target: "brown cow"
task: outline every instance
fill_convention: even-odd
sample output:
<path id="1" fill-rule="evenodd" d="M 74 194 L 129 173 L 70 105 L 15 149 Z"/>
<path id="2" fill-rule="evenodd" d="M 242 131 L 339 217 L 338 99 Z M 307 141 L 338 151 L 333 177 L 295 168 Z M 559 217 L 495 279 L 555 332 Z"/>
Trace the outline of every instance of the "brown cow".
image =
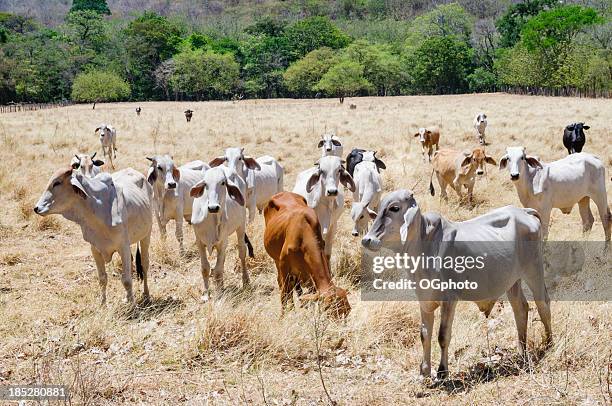
<path id="1" fill-rule="evenodd" d="M 413 137 L 419 137 L 419 141 L 421 144 L 422 149 L 423 161 L 426 162 L 425 155 L 426 148 L 429 161 L 430 163 L 433 152 L 433 147 L 435 144 L 436 152 L 439 148 L 440 131 L 438 127 L 434 125 L 434 127 L 423 128 L 419 128 L 419 131 Z"/>
<path id="2" fill-rule="evenodd" d="M 300 195 L 290 192 L 282 192 L 273 196 L 264 209 L 265 224 L 264 245 L 267 252 L 275 261 L 277 270 L 277 276 L 281 297 L 281 315 L 287 306 L 293 306 L 293 292 L 294 288 L 300 295 L 302 287 L 314 288 L 315 293 L 301 296 L 303 302 L 310 300 L 321 300 L 325 310 L 330 311 L 337 317 L 343 317 L 347 316 L 351 308 L 347 298 L 347 292 L 343 289 L 335 286 L 332 280 L 328 261 L 324 253 L 324 245 L 319 222 L 314 210 L 308 206 L 305 199 Z"/>
<path id="3" fill-rule="evenodd" d="M 435 152 L 432 162 L 433 169 L 430 179 L 430 192 L 433 197 L 435 193 L 432 180 L 433 174 L 435 171 L 441 190 L 441 197 L 447 199 L 446 188 L 449 183 L 456 192 L 461 199 L 462 197 L 462 187 L 465 186 L 468 191 L 468 202 L 472 205 L 472 193 L 476 179 L 476 175 L 483 175 L 485 171 L 485 163 L 496 165 L 496 161 L 491 157 L 486 155 L 483 147 L 475 147 L 471 153 L 466 151 L 462 152 L 450 149 L 442 149 Z"/>

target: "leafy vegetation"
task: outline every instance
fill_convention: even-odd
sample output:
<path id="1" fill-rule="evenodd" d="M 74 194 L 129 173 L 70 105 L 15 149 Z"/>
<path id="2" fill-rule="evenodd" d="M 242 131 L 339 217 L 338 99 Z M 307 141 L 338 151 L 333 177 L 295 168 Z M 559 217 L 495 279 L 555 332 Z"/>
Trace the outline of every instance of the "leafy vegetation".
<path id="1" fill-rule="evenodd" d="M 123 100 L 129 97 L 130 93 L 130 86 L 118 75 L 111 72 L 95 71 L 84 73 L 77 75 L 72 86 L 72 99 L 76 101 L 85 102 L 106 102 Z"/>
<path id="2" fill-rule="evenodd" d="M 334 97 L 353 95 L 384 95 L 494 91 L 502 85 L 612 90 L 612 10 L 607 2 L 588 0 L 581 5 L 560 3 L 554 0 L 525 0 L 508 6 L 506 2 L 466 0 L 435 6 L 429 1 L 352 0 L 266 1 L 250 3 L 217 1 L 183 10 L 184 2 L 177 2 L 165 13 L 109 8 L 106 0 L 74 0 L 70 8 L 64 8 L 62 22 L 50 24 L 60 12 L 59 3 L 48 2 L 49 15 L 39 15 L 40 21 L 14 13 L 0 13 L 0 104 L 12 101 L 49 101 L 70 98 L 86 77 L 93 83 L 92 72 L 118 77 L 129 85 L 129 95 L 120 97 L 134 100 L 195 99 L 227 99 L 238 93 L 253 98 L 294 97 L 313 97 L 318 93 Z M 201 8 L 215 17 L 214 21 L 198 13 Z"/>

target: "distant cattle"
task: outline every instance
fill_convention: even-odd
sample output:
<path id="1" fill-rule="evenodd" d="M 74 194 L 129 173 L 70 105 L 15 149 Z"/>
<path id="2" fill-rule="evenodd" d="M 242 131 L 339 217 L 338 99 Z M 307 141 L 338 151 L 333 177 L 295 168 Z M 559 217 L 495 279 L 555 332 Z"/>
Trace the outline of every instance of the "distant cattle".
<path id="1" fill-rule="evenodd" d="M 318 148 L 322 150 L 321 156 L 330 156 L 328 155 L 336 156 L 341 158 L 343 154 L 343 147 L 342 143 L 340 139 L 336 134 L 326 133 L 321 135 L 321 139 L 318 144 Z"/>
<path id="2" fill-rule="evenodd" d="M 99 139 L 101 144 L 104 157 L 108 157 L 112 168 L 114 169 L 113 157 L 116 159 L 116 142 L 117 134 L 116 129 L 109 125 L 106 124 L 102 124 L 95 129 L 95 134 L 99 134 Z"/>
<path id="3" fill-rule="evenodd" d="M 188 109 L 189 110 L 184 111 L 185 117 L 187 122 L 190 122 L 193 116 L 193 111 Z"/>
<path id="4" fill-rule="evenodd" d="M 90 178 L 94 177 L 101 172 L 100 168 L 104 165 L 104 161 L 95 159 L 96 153 L 95 151 L 91 156 L 86 154 L 75 154 L 71 161 L 71 166 L 74 170 L 78 170 L 84 175 Z"/>
<path id="5" fill-rule="evenodd" d="M 355 110 L 357 107 L 357 105 L 351 103 L 349 106 L 349 107 L 351 110 Z"/>
<path id="6" fill-rule="evenodd" d="M 137 107 L 135 111 L 136 111 L 137 116 L 140 116 L 142 110 L 140 106 L 138 107 Z"/>
<path id="7" fill-rule="evenodd" d="M 485 145 L 485 132 L 487 125 L 487 115 L 481 112 L 476 115 L 473 121 L 473 125 L 476 137 L 481 145 Z"/>
<path id="8" fill-rule="evenodd" d="M 414 134 L 414 137 L 418 137 L 421 145 L 422 151 L 423 160 L 425 163 L 428 159 L 430 163 L 433 152 L 433 146 L 437 151 L 439 148 L 440 132 L 439 127 L 435 126 L 433 127 L 423 128 L 419 128 L 418 132 Z M 428 158 L 426 159 L 426 150 Z"/>
<path id="9" fill-rule="evenodd" d="M 264 209 L 265 224 L 264 245 L 268 254 L 274 259 L 278 273 L 277 278 L 281 296 L 281 312 L 293 305 L 293 290 L 302 295 L 302 288 L 314 288 L 315 292 L 301 296 L 303 301 L 314 300 L 321 300 L 325 309 L 335 316 L 345 317 L 350 312 L 351 308 L 347 298 L 347 292 L 343 289 L 335 286 L 332 280 L 329 262 L 324 253 L 324 243 L 318 218 L 313 209 L 308 206 L 304 197 L 294 193 L 283 192 L 273 196 Z"/>
<path id="10" fill-rule="evenodd" d="M 500 295 L 506 294 L 512 307 L 517 328 L 520 357 L 526 357 L 527 332 L 529 308 L 521 286 L 522 281 L 526 283 L 533 295 L 541 321 L 544 325 L 546 346 L 552 344 L 552 335 L 550 301 L 545 284 L 543 260 L 539 246 L 541 226 L 536 210 L 508 206 L 495 209 L 481 216 L 462 222 L 450 222 L 434 211 L 422 214 L 412 192 L 408 190 L 397 190 L 384 197 L 377 215 L 362 243 L 365 248 L 376 251 L 380 250 L 383 244 L 395 244 L 395 250 L 420 258 L 447 258 L 448 252 L 455 252 L 463 258 L 477 258 L 482 255 L 483 244 L 494 244 L 486 257 L 485 266 L 472 277 L 480 282 L 475 289 L 454 289 L 446 290 L 423 287 L 423 282 L 460 280 L 459 272 L 452 267 L 418 265 L 410 274 L 417 288 L 415 292 L 419 302 L 421 318 L 421 337 L 423 357 L 420 367 L 420 374 L 425 377 L 431 377 L 431 342 L 433 334 L 435 309 L 441 307 L 438 339 L 441 350 L 441 359 L 437 372 L 438 378 L 446 378 L 448 374 L 448 355 L 456 304 L 461 300 L 474 301 L 487 318 Z M 453 247 L 461 247 L 461 251 L 452 251 Z"/>
<path id="11" fill-rule="evenodd" d="M 354 224 L 352 235 L 357 236 L 364 233 L 367 229 L 370 219 L 378 208 L 382 192 L 382 180 L 375 161 L 375 151 L 363 151 L 363 160 L 355 166 L 353 178 L 356 187 L 353 193 L 353 200 L 351 208 L 351 218 Z"/>
<path id="12" fill-rule="evenodd" d="M 584 130 L 587 130 L 591 127 L 581 122 L 577 123 L 568 124 L 564 130 L 563 143 L 569 154 L 577 153 L 582 152 L 583 147 L 586 141 Z"/>
<path id="13" fill-rule="evenodd" d="M 525 147 L 508 147 L 505 154 L 500 161 L 500 169 L 509 168 L 510 177 L 517 191 L 520 200 L 524 207 L 535 208 L 540 214 L 542 219 L 543 237 L 547 237 L 549 230 L 550 215 L 553 208 L 558 208 L 565 214 L 569 214 L 576 203 L 578 204 L 584 232 L 591 230 L 594 220 L 590 207 L 590 198 L 594 201 L 598 209 L 605 235 L 606 247 L 611 239 L 612 216 L 608 207 L 604 164 L 596 157 L 587 153 L 576 153 L 550 163 L 542 163 L 535 157 L 526 154 Z"/>
<path id="14" fill-rule="evenodd" d="M 96 264 L 101 291 L 101 303 L 106 303 L 107 276 L 104 264 L 110 262 L 114 253 L 119 252 L 122 263 L 122 272 L 121 279 L 126 292 L 127 301 L 133 304 L 132 276 L 130 244 L 138 244 L 136 255 L 136 267 L 138 276 L 143 279 L 145 300 L 149 297 L 147 276 L 149 265 L 149 249 L 152 224 L 152 215 L 151 206 L 152 190 L 143 175 L 131 168 L 124 169 L 112 174 L 102 173 L 94 178 L 90 178 L 70 168 L 58 170 L 51 178 L 47 187 L 34 208 L 35 213 L 42 216 L 59 213 L 67 219 L 76 223 L 81 227 L 83 237 L 91 246 L 91 251 Z"/>
<path id="15" fill-rule="evenodd" d="M 355 166 L 363 160 L 363 153 L 367 150 L 356 148 L 348 154 L 346 158 L 346 163 L 347 171 L 352 177 L 354 173 Z M 378 170 L 379 174 L 381 169 L 386 169 L 385 163 L 381 160 L 378 157 L 374 156 L 374 161 Z"/>
<path id="16" fill-rule="evenodd" d="M 446 187 L 449 185 L 454 189 L 460 198 L 463 196 L 462 191 L 463 186 L 467 189 L 468 201 L 472 205 L 473 197 L 473 190 L 477 176 L 485 174 L 485 164 L 496 165 L 496 161 L 491 157 L 486 154 L 483 147 L 475 147 L 472 152 L 462 152 L 450 149 L 441 149 L 435 152 L 432 162 L 432 174 L 430 178 L 430 192 L 432 196 L 436 195 L 432 180 L 433 175 L 435 172 L 441 191 L 441 197 L 447 199 Z"/>

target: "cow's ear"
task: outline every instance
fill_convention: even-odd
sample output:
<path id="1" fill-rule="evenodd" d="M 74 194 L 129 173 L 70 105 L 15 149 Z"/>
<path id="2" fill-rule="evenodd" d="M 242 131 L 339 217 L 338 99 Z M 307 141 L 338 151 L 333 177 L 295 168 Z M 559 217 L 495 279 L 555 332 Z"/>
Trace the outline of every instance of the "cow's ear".
<path id="1" fill-rule="evenodd" d="M 419 137 L 420 136 L 420 132 L 419 134 L 418 132 L 414 134 L 414 137 Z"/>
<path id="2" fill-rule="evenodd" d="M 204 180 L 202 180 L 192 187 L 190 191 L 190 195 L 191 197 L 198 198 L 202 196 L 205 188 L 206 184 Z"/>
<path id="3" fill-rule="evenodd" d="M 94 131 L 94 133 L 97 133 L 100 129 L 100 127 L 97 127 Z"/>
<path id="4" fill-rule="evenodd" d="M 71 164 L 72 169 L 76 170 L 77 169 L 80 167 L 80 162 L 76 161 Z"/>
<path id="5" fill-rule="evenodd" d="M 467 166 L 471 163 L 472 158 L 472 154 L 469 155 L 464 157 L 464 158 L 460 166 L 463 168 Z"/>
<path id="6" fill-rule="evenodd" d="M 381 160 L 377 158 L 375 158 L 375 163 L 377 167 L 377 168 L 382 169 L 386 169 L 386 167 L 385 163 Z"/>
<path id="7" fill-rule="evenodd" d="M 566 128 L 569 131 L 573 131 L 575 127 L 575 124 L 569 124 L 571 125 L 567 125 Z"/>
<path id="8" fill-rule="evenodd" d="M 537 158 L 538 157 L 530 156 L 526 156 L 526 160 L 528 164 L 529 165 L 534 168 L 538 168 L 542 169 L 543 167 L 542 165 Z"/>
<path id="9" fill-rule="evenodd" d="M 499 164 L 499 169 L 502 170 L 506 168 L 509 159 L 508 155 L 505 155 L 500 159 Z"/>
<path id="10" fill-rule="evenodd" d="M 147 181 L 152 185 L 154 184 L 157 178 L 157 174 L 156 167 L 153 166 L 149 168 L 148 172 Z"/>
<path id="11" fill-rule="evenodd" d="M 255 170 L 259 170 L 262 168 L 261 167 L 257 161 L 254 158 L 250 157 L 244 157 L 244 161 L 247 168 L 250 169 Z"/>
<path id="12" fill-rule="evenodd" d="M 94 166 L 102 166 L 104 165 L 104 161 L 100 160 L 96 160 L 98 159 L 92 161 Z"/>
<path id="13" fill-rule="evenodd" d="M 244 206 L 245 203 L 244 198 L 239 188 L 235 185 L 227 181 L 226 182 L 226 188 L 228 193 L 231 198 L 237 202 L 240 206 Z"/>
<path id="14" fill-rule="evenodd" d="M 367 211 L 369 216 L 372 220 L 376 219 L 377 215 L 377 213 L 373 210 L 368 207 L 367 206 Z"/>
<path id="15" fill-rule="evenodd" d="M 340 177 L 340 182 L 346 187 L 348 187 L 351 192 L 355 191 L 356 187 L 353 180 L 351 176 L 343 167 L 341 170 Z"/>
<path id="16" fill-rule="evenodd" d="M 485 162 L 491 165 L 492 165 L 496 166 L 497 164 L 495 160 L 493 160 L 495 159 L 489 156 L 485 156 Z"/>
<path id="17" fill-rule="evenodd" d="M 180 179 L 180 170 L 174 166 L 173 165 L 172 173 L 173 179 L 178 183 Z"/>
<path id="18" fill-rule="evenodd" d="M 583 128 L 585 130 L 589 130 L 590 128 L 590 126 L 586 125 L 584 125 Z"/>
<path id="19" fill-rule="evenodd" d="M 318 148 L 322 148 L 324 145 L 324 140 L 320 140 L 318 144 Z"/>
<path id="20" fill-rule="evenodd" d="M 320 177 L 321 173 L 318 169 L 311 176 L 308 180 L 306 185 L 306 189 L 307 193 L 310 193 L 315 184 L 319 182 Z"/>
<path id="21" fill-rule="evenodd" d="M 222 165 L 225 161 L 226 160 L 225 156 L 221 156 L 223 157 L 217 157 L 213 159 L 213 160 L 209 162 L 209 166 L 212 167 L 216 167 Z"/>
<path id="22" fill-rule="evenodd" d="M 82 185 L 77 178 L 73 176 L 70 181 L 73 191 L 82 198 L 86 200 L 88 196 Z"/>

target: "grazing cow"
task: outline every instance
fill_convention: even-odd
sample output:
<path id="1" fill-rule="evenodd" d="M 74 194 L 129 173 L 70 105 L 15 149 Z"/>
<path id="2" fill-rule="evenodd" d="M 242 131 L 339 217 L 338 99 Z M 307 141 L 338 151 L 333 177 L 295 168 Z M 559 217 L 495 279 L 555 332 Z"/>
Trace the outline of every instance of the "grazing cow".
<path id="1" fill-rule="evenodd" d="M 249 278 L 246 265 L 246 256 L 247 248 L 245 242 L 246 213 L 244 206 L 244 184 L 238 185 L 229 179 L 232 174 L 228 168 L 222 166 L 211 168 L 204 173 L 204 178 L 192 188 L 190 194 L 194 198 L 191 220 L 195 233 L 201 260 L 201 269 L 204 285 L 202 300 L 209 301 L 209 288 L 210 266 L 207 249 L 210 253 L 214 247 L 217 251 L 217 260 L 213 271 L 216 287 L 222 290 L 224 266 L 228 237 L 234 232 L 237 237 L 238 252 L 241 263 L 243 287 L 249 285 Z"/>
<path id="2" fill-rule="evenodd" d="M 567 126 L 564 130 L 563 143 L 569 154 L 577 153 L 581 152 L 586 140 L 584 130 L 587 130 L 591 127 L 581 122 L 577 123 L 573 123 Z"/>
<path id="3" fill-rule="evenodd" d="M 401 245 L 399 250 L 414 257 L 418 256 L 438 258 L 445 258 L 449 247 L 462 246 L 462 254 L 473 259 L 482 258 L 482 244 L 495 244 L 487 254 L 486 263 L 495 265 L 491 268 L 486 266 L 475 271 L 481 273 L 474 276 L 482 283 L 476 291 L 465 289 L 442 290 L 424 288 L 420 281 L 442 281 L 457 280 L 459 273 L 453 268 L 438 266 L 429 267 L 422 265 L 410 271 L 417 288 L 415 292 L 419 301 L 421 317 L 421 339 L 423 350 L 423 360 L 420 366 L 420 375 L 428 377 L 431 373 L 431 342 L 435 310 L 441 306 L 441 318 L 438 338 L 441 349 L 441 361 L 437 372 L 440 379 L 448 376 L 448 353 L 455 308 L 458 300 L 474 301 L 482 312 L 488 317 L 498 297 L 506 293 L 512 307 L 518 333 L 519 350 L 522 356 L 526 355 L 526 336 L 529 307 L 521 287 L 521 281 L 525 282 L 533 294 L 541 321 L 544 325 L 547 345 L 552 343 L 550 302 L 544 281 L 543 257 L 538 249 L 541 227 L 537 211 L 508 206 L 492 210 L 486 214 L 464 222 L 452 222 L 433 212 L 422 214 L 410 190 L 397 190 L 385 196 L 372 226 L 361 242 L 364 247 L 376 251 L 380 249 L 383 242 Z"/>
<path id="4" fill-rule="evenodd" d="M 204 171 L 210 167 L 202 161 L 193 161 L 177 168 L 172 158 L 168 155 L 158 155 L 153 157 L 146 157 L 151 163 L 147 176 L 148 182 L 153 186 L 154 210 L 162 238 L 166 237 L 166 225 L 171 219 L 175 220 L 175 233 L 180 249 L 180 253 L 184 253 L 183 236 L 183 220 L 188 222 L 191 220 L 193 200 L 190 194 L 191 188 L 203 178 Z"/>
<path id="5" fill-rule="evenodd" d="M 344 195 L 342 189 L 338 187 L 340 182 L 354 193 L 355 185 L 352 178 L 345 169 L 342 164 L 343 161 L 337 156 L 323 156 L 315 165 L 315 167 L 305 170 L 298 174 L 293 192 L 305 197 L 309 207 L 314 209 L 319 219 L 321 225 L 323 238 L 325 242 L 325 253 L 329 262 L 331 257 L 333 241 L 336 229 L 337 222 L 342 212 L 344 203 Z"/>
<path id="6" fill-rule="evenodd" d="M 370 217 L 377 209 L 380 202 L 382 191 L 382 180 L 375 162 L 375 157 L 376 151 L 363 151 L 363 160 L 355 166 L 353 180 L 356 186 L 353 195 L 353 199 L 351 211 L 351 217 L 354 223 L 352 235 L 357 236 L 364 233 L 367 229 L 368 224 Z"/>
<path id="7" fill-rule="evenodd" d="M 473 124 L 476 136 L 478 140 L 481 145 L 485 145 L 485 132 L 487 125 L 487 116 L 482 112 L 478 114 L 474 119 Z"/>
<path id="8" fill-rule="evenodd" d="M 35 213 L 44 216 L 52 214 L 60 214 L 67 219 L 76 223 L 81 227 L 83 237 L 91 246 L 91 251 L 96 264 L 101 291 L 101 302 L 106 303 L 107 276 L 104 264 L 110 262 L 115 251 L 120 254 L 122 262 L 122 282 L 126 292 L 127 302 L 134 304 L 134 297 L 132 287 L 130 244 L 138 244 L 136 255 L 137 274 L 144 281 L 144 296 L 147 300 L 149 296 L 147 276 L 149 265 L 149 248 L 152 225 L 152 215 L 151 206 L 152 190 L 143 175 L 131 168 L 124 169 L 112 174 L 102 173 L 94 178 L 89 178 L 69 167 L 58 171 L 52 176 L 47 187 L 34 208 Z"/>
<path id="9" fill-rule="evenodd" d="M 293 292 L 294 288 L 300 295 L 302 287 L 313 288 L 316 293 L 302 296 L 303 300 L 323 300 L 325 310 L 332 311 L 333 315 L 343 317 L 347 316 L 351 309 L 347 297 L 347 293 L 344 289 L 336 287 L 332 281 L 329 263 L 324 253 L 324 244 L 320 225 L 316 214 L 312 208 L 308 207 L 304 198 L 297 194 L 289 192 L 283 192 L 273 196 L 265 208 L 264 213 L 265 220 L 264 245 L 267 252 L 274 260 L 277 268 L 277 280 L 279 285 L 281 300 L 281 314 L 293 304 Z"/>
<path id="10" fill-rule="evenodd" d="M 71 161 L 71 165 L 72 169 L 81 171 L 80 172 L 84 175 L 90 178 L 94 177 L 101 172 L 100 167 L 104 165 L 104 161 L 95 159 L 96 153 L 95 151 L 91 156 L 84 154 L 75 154 Z"/>
<path id="11" fill-rule="evenodd" d="M 213 159 L 210 163 L 212 167 L 227 163 L 228 167 L 237 173 L 247 185 L 246 196 L 246 205 L 249 211 L 248 223 L 252 222 L 255 217 L 256 209 L 261 212 L 270 198 L 277 193 L 283 191 L 283 183 L 284 169 L 274 158 L 266 155 L 255 159 L 244 155 L 244 148 L 226 148 L 224 156 Z"/>
<path id="12" fill-rule="evenodd" d="M 550 213 L 553 208 L 558 208 L 565 214 L 569 214 L 576 203 L 578 204 L 584 232 L 590 231 L 594 221 L 590 208 L 590 198 L 594 201 L 598 209 L 604 230 L 607 247 L 611 238 L 612 216 L 608 207 L 605 180 L 605 168 L 602 162 L 596 157 L 587 153 L 576 153 L 551 163 L 543 164 L 535 157 L 527 155 L 524 147 L 508 147 L 505 154 L 500 161 L 500 169 L 509 168 L 511 179 L 517 191 L 520 200 L 524 207 L 534 208 L 540 213 L 542 220 L 543 236 L 545 240 L 549 230 Z"/>
<path id="13" fill-rule="evenodd" d="M 343 152 L 343 147 L 340 138 L 334 134 L 327 133 L 322 135 L 321 134 L 321 139 L 318 144 L 318 148 L 322 149 L 322 156 L 326 156 L 330 155 L 335 156 L 342 158 Z"/>
<path id="14" fill-rule="evenodd" d="M 350 175 L 353 176 L 355 166 L 363 160 L 363 153 L 367 150 L 355 148 L 347 155 L 346 160 L 347 170 Z M 374 161 L 378 170 L 379 174 L 381 169 L 386 169 L 386 166 L 382 160 L 375 156 L 375 160 Z"/>
<path id="15" fill-rule="evenodd" d="M 354 104 L 350 104 L 349 106 L 351 110 L 355 110 L 357 107 L 358 106 Z"/>
<path id="16" fill-rule="evenodd" d="M 193 111 L 189 109 L 185 111 L 184 112 L 185 116 L 188 123 L 191 121 L 193 115 Z"/>
<path id="17" fill-rule="evenodd" d="M 136 112 L 137 116 L 140 116 L 141 112 L 141 108 L 140 106 L 136 108 Z"/>
<path id="18" fill-rule="evenodd" d="M 446 189 L 449 184 L 456 191 L 460 199 L 462 198 L 462 187 L 466 188 L 468 192 L 468 201 L 471 205 L 473 198 L 472 194 L 477 175 L 478 176 L 485 174 L 485 164 L 497 165 L 496 161 L 491 157 L 487 156 L 483 147 L 475 147 L 471 153 L 466 151 L 462 152 L 450 149 L 442 149 L 435 152 L 432 162 L 433 169 L 430 179 L 430 192 L 432 196 L 436 195 L 432 180 L 433 175 L 435 172 L 441 191 L 441 197 L 447 199 Z"/>
<path id="19" fill-rule="evenodd" d="M 439 148 L 440 131 L 437 126 L 426 128 L 419 128 L 418 132 L 413 137 L 419 137 L 419 141 L 421 144 L 423 160 L 425 163 L 426 149 L 429 162 L 431 162 L 431 158 L 433 153 L 433 148 L 435 144 L 436 152 Z"/>
<path id="20" fill-rule="evenodd" d="M 116 158 L 116 150 L 117 152 L 116 143 L 116 129 L 109 125 L 102 124 L 95 129 L 95 135 L 99 133 L 99 137 L 104 157 L 108 157 L 112 168 L 114 169 L 113 158 L 117 159 Z"/>

